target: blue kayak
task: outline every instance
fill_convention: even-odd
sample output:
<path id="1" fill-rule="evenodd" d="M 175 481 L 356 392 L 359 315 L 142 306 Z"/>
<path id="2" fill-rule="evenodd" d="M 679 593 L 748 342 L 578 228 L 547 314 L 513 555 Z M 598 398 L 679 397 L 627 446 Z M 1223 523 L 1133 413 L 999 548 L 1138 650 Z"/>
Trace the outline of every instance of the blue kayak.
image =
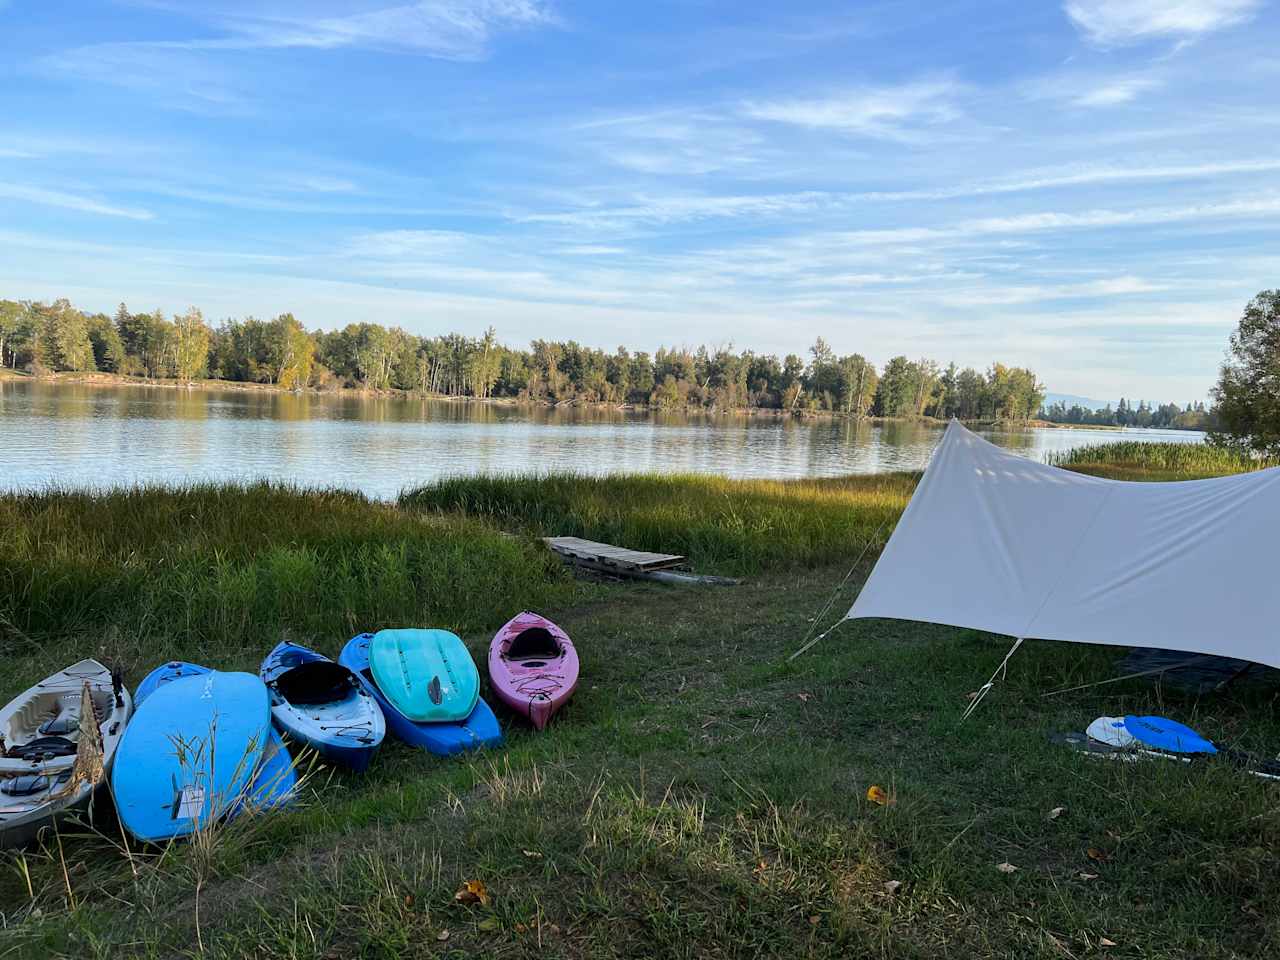
<path id="1" fill-rule="evenodd" d="M 261 664 L 260 675 L 270 691 L 273 723 L 285 734 L 313 748 L 327 761 L 361 772 L 367 769 L 385 736 L 385 719 L 377 700 L 367 692 L 350 669 L 310 649 L 285 641 L 277 645 Z"/>
<path id="2" fill-rule="evenodd" d="M 160 842 L 207 828 L 236 808 L 252 783 L 270 734 L 269 694 L 261 679 L 250 674 L 213 671 L 207 674 L 186 676 L 164 683 L 148 694 L 125 730 L 114 763 L 110 782 L 122 825 L 139 841 Z"/>
<path id="3" fill-rule="evenodd" d="M 378 702 L 382 709 L 387 725 L 395 735 L 408 744 L 442 756 L 447 756 L 473 749 L 498 746 L 502 743 L 502 733 L 494 713 L 483 699 L 477 699 L 475 706 L 465 720 L 452 722 L 419 722 L 408 718 L 390 702 L 378 687 L 370 668 L 369 652 L 373 634 L 365 633 L 352 638 L 340 653 L 339 662 L 354 673 L 363 686 Z"/>
<path id="4" fill-rule="evenodd" d="M 273 726 L 252 784 L 244 800 L 262 809 L 282 808 L 292 801 L 298 779 L 295 765 L 281 735 Z M 161 686 L 182 677 L 210 674 L 211 668 L 183 661 L 170 661 L 152 670 L 140 683 L 134 697 L 135 707 Z M 238 813 L 245 803 L 241 802 L 231 811 L 232 815 Z"/>

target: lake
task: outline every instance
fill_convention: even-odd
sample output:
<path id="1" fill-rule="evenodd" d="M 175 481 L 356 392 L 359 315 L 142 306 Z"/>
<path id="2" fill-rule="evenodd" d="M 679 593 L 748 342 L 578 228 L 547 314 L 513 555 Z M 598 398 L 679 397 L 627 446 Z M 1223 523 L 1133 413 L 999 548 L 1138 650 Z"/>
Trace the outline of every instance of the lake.
<path id="1" fill-rule="evenodd" d="M 880 426 L 825 419 L 657 414 L 589 408 L 550 408 L 363 396 L 355 393 L 303 395 L 258 391 L 96 385 L 0 380 L 0 488 L 89 487 L 202 480 L 285 480 L 304 485 L 349 487 L 382 499 L 445 474 L 566 470 L 585 472 L 703 472 L 737 477 L 793 478 L 922 468 L 941 433 L 938 427 L 909 423 Z M 1049 452 L 1118 439 L 1116 432 L 1067 429 L 982 430 L 989 440 L 1039 461 Z M 1124 438 L 1200 442 L 1201 433 L 1129 430 Z"/>

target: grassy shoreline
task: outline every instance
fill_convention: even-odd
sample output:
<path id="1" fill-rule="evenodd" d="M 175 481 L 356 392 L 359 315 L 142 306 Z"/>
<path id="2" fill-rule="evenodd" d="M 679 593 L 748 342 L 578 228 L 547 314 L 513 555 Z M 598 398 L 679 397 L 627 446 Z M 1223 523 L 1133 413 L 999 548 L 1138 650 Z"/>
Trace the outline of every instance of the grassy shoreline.
<path id="1" fill-rule="evenodd" d="M 562 719 L 541 737 L 506 719 L 506 749 L 447 762 L 388 743 L 367 776 L 322 776 L 301 809 L 222 832 L 210 843 L 124 858 L 113 835 L 62 838 L 62 846 L 0 855 L 0 955 L 287 957 L 404 956 L 603 957 L 1267 957 L 1280 945 L 1277 788 L 1216 764 L 1092 764 L 1048 742 L 1047 733 L 1081 728 L 1100 712 L 1168 712 L 1247 749 L 1274 752 L 1280 739 L 1280 708 L 1271 692 L 1245 687 L 1195 702 L 1133 682 L 1046 700 L 1043 690 L 1107 677 L 1117 650 L 1032 642 L 975 718 L 958 724 L 963 703 L 1003 654 L 1007 641 L 971 631 L 897 622 L 851 622 L 794 665 L 785 662 L 864 542 L 873 547 L 834 605 L 847 607 L 915 481 L 909 474 L 776 483 L 687 478 L 478 478 L 434 484 L 393 505 L 274 486 L 0 496 L 0 682 L 14 692 L 73 657 L 99 654 L 124 661 L 130 683 L 170 655 L 252 670 L 283 631 L 332 654 L 356 630 L 419 620 L 457 628 L 475 654 L 513 609 L 535 605 L 566 626 L 583 655 L 584 683 Z M 591 584 L 573 581 L 532 539 L 548 528 L 685 551 L 699 570 L 748 574 L 745 587 L 695 592 L 649 584 Z M 482 879 L 495 897 L 490 908 L 454 905 L 453 892 L 466 879 Z M 866 799 L 868 785 L 881 784 L 896 802 L 880 807 Z"/>

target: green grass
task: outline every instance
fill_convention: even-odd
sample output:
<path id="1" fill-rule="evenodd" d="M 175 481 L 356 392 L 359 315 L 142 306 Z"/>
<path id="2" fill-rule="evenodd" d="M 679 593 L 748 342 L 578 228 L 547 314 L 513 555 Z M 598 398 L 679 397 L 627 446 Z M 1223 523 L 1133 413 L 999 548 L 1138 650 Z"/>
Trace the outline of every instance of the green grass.
<path id="1" fill-rule="evenodd" d="M 798 481 L 737 481 L 698 475 L 601 477 L 565 474 L 535 477 L 487 476 L 446 479 L 403 494 L 400 505 L 411 511 L 479 518 L 534 536 L 577 536 L 642 549 L 688 556 L 695 569 L 752 575 L 764 570 L 823 565 L 849 559 L 867 547 L 871 556 L 883 545 L 915 486 L 915 474 L 887 474 Z"/>
<path id="2" fill-rule="evenodd" d="M 1120 479 L 1149 480 L 1176 480 L 1197 479 L 1234 474 L 1280 465 L 1280 461 L 1260 459 L 1232 449 L 1203 444 L 1170 442 L 1152 443 L 1137 441 L 1118 441 L 1099 445 L 1072 449 L 1060 454 L 1051 454 L 1047 462 L 1094 475 Z"/>
<path id="3" fill-rule="evenodd" d="M 461 631 L 494 625 L 498 610 L 563 602 L 578 590 L 539 546 L 464 518 L 420 518 L 352 493 L 312 491 L 262 484 L 251 486 L 197 486 L 175 489 L 132 489 L 103 494 L 56 492 L 0 497 L 0 653 L 44 650 L 46 664 L 64 660 L 69 652 L 106 655 L 132 670 L 173 657 L 197 658 L 213 666 L 247 663 L 286 634 L 334 653 L 353 634 L 387 625 L 426 622 Z M 0 679 L 18 679 L 0 666 Z"/>
<path id="4" fill-rule="evenodd" d="M 1118 650 L 1029 642 L 973 719 L 958 723 L 966 698 L 1002 657 L 1008 640 L 942 627 L 883 621 L 851 622 L 793 665 L 785 662 L 859 547 L 904 502 L 914 480 L 906 476 L 790 484 L 552 478 L 546 513 L 536 513 L 527 480 L 445 485 L 411 495 L 411 510 L 274 487 L 84 497 L 0 497 L 5 616 L 24 625 L 0 667 L 5 687 L 18 689 L 112 633 L 131 637 L 135 616 L 149 615 L 128 679 L 170 654 L 251 669 L 284 628 L 334 651 L 354 621 L 454 623 L 479 655 L 494 625 L 519 606 L 538 603 L 576 638 L 584 680 L 568 711 L 540 736 L 507 719 L 504 750 L 445 762 L 389 741 L 367 775 L 319 777 L 301 809 L 240 824 L 203 845 L 183 844 L 130 863 L 107 837 L 82 836 L 0 859 L 0 956 L 423 957 L 797 957 L 1214 958 L 1275 956 L 1280 944 L 1280 806 L 1276 787 L 1217 764 L 1093 763 L 1048 742 L 1050 732 L 1081 729 L 1099 713 L 1166 712 L 1223 741 L 1274 754 L 1280 723 L 1273 693 L 1246 685 L 1194 702 L 1135 681 L 1044 700 L 1043 690 L 1108 677 Z M 569 518 L 585 536 L 617 531 L 655 538 L 629 545 L 682 549 L 699 565 L 754 574 L 746 587 L 692 591 L 651 584 L 573 585 L 525 539 L 500 536 L 489 520 L 526 534 Z M 205 627 L 150 599 L 189 555 L 251 573 L 260 588 L 202 601 L 201 612 L 225 611 Z M 28 588 L 39 572 L 78 568 L 82 557 L 112 583 L 110 604 L 80 602 L 73 617 L 53 609 L 77 596 L 71 586 Z M 354 572 L 383 544 L 450 557 L 441 570 L 420 558 L 394 588 L 382 585 L 395 563 L 359 582 Z M 285 601 L 264 557 L 279 549 L 314 551 L 342 574 L 315 567 L 287 582 L 308 601 Z M 454 904 L 460 883 L 480 879 L 494 896 L 489 907 Z M 868 785 L 882 784 L 896 799 L 884 808 L 866 800 Z M 500 490 L 521 494 L 519 509 L 503 507 Z M 777 518 L 790 496 L 801 520 Z M 858 587 L 856 577 L 835 603 L 846 607 Z M 236 623 L 270 621 L 241 636 Z M 76 573 L 80 592 L 95 579 Z"/>

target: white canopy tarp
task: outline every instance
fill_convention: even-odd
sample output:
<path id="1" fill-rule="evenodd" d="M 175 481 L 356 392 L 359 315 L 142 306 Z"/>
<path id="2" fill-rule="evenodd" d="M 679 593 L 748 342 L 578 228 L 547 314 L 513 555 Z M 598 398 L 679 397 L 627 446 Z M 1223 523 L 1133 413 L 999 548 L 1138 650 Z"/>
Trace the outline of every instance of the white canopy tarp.
<path id="1" fill-rule="evenodd" d="M 1215 479 L 1161 483 L 1104 480 L 1034 462 L 990 444 L 955 422 L 949 425 L 910 502 L 847 618 L 885 617 L 967 627 L 1015 637 L 1169 649 L 1228 656 L 1280 667 L 1280 468 Z"/>

